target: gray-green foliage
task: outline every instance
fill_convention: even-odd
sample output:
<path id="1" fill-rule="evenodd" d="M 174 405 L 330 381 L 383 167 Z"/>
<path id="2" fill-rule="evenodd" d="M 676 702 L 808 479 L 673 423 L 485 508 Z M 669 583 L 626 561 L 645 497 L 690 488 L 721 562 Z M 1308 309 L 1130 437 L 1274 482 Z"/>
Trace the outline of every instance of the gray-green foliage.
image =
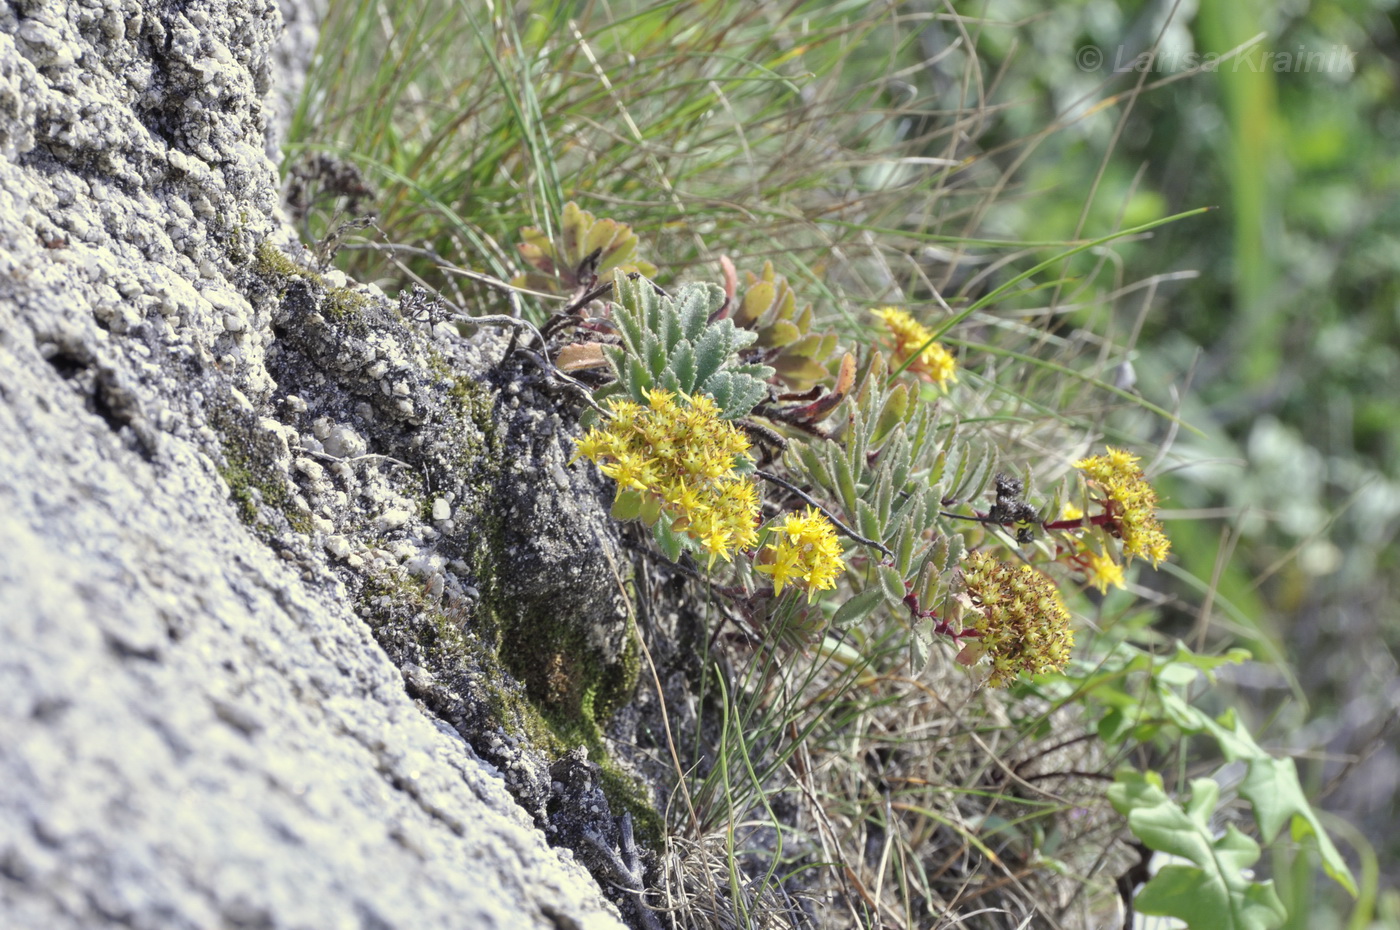
<path id="1" fill-rule="evenodd" d="M 683 284 L 674 295 L 664 295 L 645 277 L 638 275 L 618 279 L 612 315 L 623 345 L 606 349 L 607 358 L 622 390 L 639 403 L 646 404 L 646 390 L 657 387 L 689 394 L 711 395 L 727 420 L 743 416 L 768 395 L 767 379 L 774 374 L 770 366 L 742 362 L 738 353 L 755 342 L 756 334 L 739 328 L 729 319 L 710 322 L 711 316 L 723 305 L 724 291 L 711 283 Z"/>
<path id="2" fill-rule="evenodd" d="M 875 567 L 872 584 L 837 611 L 835 621 L 842 626 L 856 623 L 883 602 L 900 611 L 907 593 L 913 592 L 924 609 L 933 606 L 945 592 L 949 566 L 956 563 L 964 546 L 959 535 L 945 536 L 938 527 L 943 500 L 968 500 L 980 495 L 997 470 L 996 453 L 961 440 L 952 424 L 940 430 L 937 405 L 918 400 L 904 383 L 889 384 L 883 356 L 876 354 L 852 404 L 846 427 L 838 438 L 789 442 L 785 465 L 832 500 L 848 525 L 887 548 L 891 555 Z M 932 636 L 928 631 L 913 642 L 917 664 L 923 665 Z"/>

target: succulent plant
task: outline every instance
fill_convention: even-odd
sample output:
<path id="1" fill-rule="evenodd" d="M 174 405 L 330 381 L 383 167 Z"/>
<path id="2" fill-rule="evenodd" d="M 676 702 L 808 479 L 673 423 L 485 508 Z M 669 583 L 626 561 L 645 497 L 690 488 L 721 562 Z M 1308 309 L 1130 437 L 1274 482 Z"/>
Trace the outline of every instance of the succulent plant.
<path id="1" fill-rule="evenodd" d="M 830 364 L 837 358 L 837 337 L 833 332 L 812 333 L 813 312 L 811 304 L 799 308 L 796 295 L 786 277 L 776 272 L 771 262 L 765 262 L 760 276 L 745 271 L 746 283 L 742 296 L 737 295 L 737 278 L 725 271 L 730 286 L 736 289 L 729 302 L 727 315 L 740 327 L 756 334 L 755 353 L 774 368 L 776 377 L 790 392 L 803 393 L 831 378 Z"/>
<path id="2" fill-rule="evenodd" d="M 622 345 L 603 348 L 617 379 L 618 388 L 642 405 L 653 387 L 693 396 L 703 394 L 713 398 L 727 420 L 747 415 L 769 392 L 766 382 L 774 372 L 768 365 L 742 362 L 739 353 L 755 341 L 755 334 L 738 328 L 728 319 L 708 322 L 724 301 L 723 290 L 711 284 L 684 284 L 674 296 L 662 294 L 650 281 L 640 275 L 619 277 L 615 282 L 613 320 Z"/>
<path id="3" fill-rule="evenodd" d="M 526 227 L 521 230 L 522 243 L 518 246 L 522 259 L 533 269 L 516 276 L 512 283 L 539 291 L 571 293 L 604 282 L 615 280 L 620 274 L 639 273 L 650 277 L 657 273 L 656 267 L 638 256 L 638 237 L 629 225 L 609 219 L 599 219 L 570 200 L 564 208 L 557 239 L 551 239 L 546 232 L 536 227 Z"/>

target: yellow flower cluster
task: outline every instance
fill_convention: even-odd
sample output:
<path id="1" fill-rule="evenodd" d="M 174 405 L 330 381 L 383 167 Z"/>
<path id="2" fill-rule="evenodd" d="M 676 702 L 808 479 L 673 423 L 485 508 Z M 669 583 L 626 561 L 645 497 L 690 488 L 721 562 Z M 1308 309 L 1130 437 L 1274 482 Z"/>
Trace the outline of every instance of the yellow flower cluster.
<path id="1" fill-rule="evenodd" d="M 774 585 L 774 595 L 779 595 L 787 583 L 806 587 L 809 604 L 819 590 L 832 589 L 843 570 L 842 551 L 834 526 L 827 517 L 814 508 L 808 507 L 803 514 L 788 514 L 782 526 L 773 530 L 774 541 L 766 545 L 755 561 L 755 570 L 770 576 Z"/>
<path id="2" fill-rule="evenodd" d="M 1073 634 L 1069 627 L 1070 617 L 1057 588 L 1043 573 L 1027 565 L 1014 566 L 1003 563 L 985 552 L 972 552 L 961 566 L 965 603 L 971 610 L 964 614 L 964 630 L 976 630 L 977 638 L 971 639 L 958 658 L 962 664 L 972 665 L 985 655 L 991 659 L 990 686 L 997 687 L 1008 685 L 1022 672 L 1041 674 L 1062 669 L 1068 660 L 1073 644 Z"/>
<path id="3" fill-rule="evenodd" d="M 1135 556 L 1146 558 L 1156 567 L 1169 553 L 1170 543 L 1156 518 L 1157 496 L 1138 465 L 1139 457 L 1108 446 L 1105 455 L 1092 456 L 1074 463 L 1074 467 L 1099 486 L 1108 497 L 1102 502 L 1111 521 L 1106 525 L 1123 540 L 1123 552 L 1129 560 Z"/>
<path id="4" fill-rule="evenodd" d="M 593 428 L 576 443 L 576 457 L 588 458 L 617 483 L 619 498 L 634 491 L 642 497 L 641 514 L 665 512 L 672 518 L 671 527 L 698 541 L 710 554 L 711 567 L 717 556 L 729 560 L 733 551 L 749 549 L 756 545 L 759 505 L 757 489 L 751 479 L 734 473 L 735 459 L 748 451 L 748 438 L 731 423 L 720 418 L 720 410 L 711 397 L 700 395 L 690 397 L 655 388 L 647 393 L 647 408 L 627 399 L 609 398 L 610 419 L 604 426 Z"/>
<path id="5" fill-rule="evenodd" d="M 893 307 L 882 307 L 871 312 L 882 321 L 893 337 L 896 362 L 902 364 L 931 339 L 932 333 L 907 312 Z M 923 350 L 907 369 L 944 388 L 949 381 L 956 381 L 956 359 L 940 344 L 934 341 Z"/>

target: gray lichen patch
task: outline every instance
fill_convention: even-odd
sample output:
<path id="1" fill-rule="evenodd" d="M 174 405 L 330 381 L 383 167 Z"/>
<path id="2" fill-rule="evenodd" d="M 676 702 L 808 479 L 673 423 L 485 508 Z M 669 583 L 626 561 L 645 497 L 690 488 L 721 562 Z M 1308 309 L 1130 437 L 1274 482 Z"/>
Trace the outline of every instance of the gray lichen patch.
<path id="1" fill-rule="evenodd" d="M 661 824 L 643 790 L 608 756 L 601 729 L 613 712 L 631 699 L 640 658 L 626 590 L 633 570 L 608 509 L 610 491 L 591 466 L 570 463 L 577 412 L 543 380 L 532 362 L 509 352 L 508 338 L 496 332 L 465 341 L 423 294 L 406 294 L 396 307 L 372 289 L 355 289 L 333 272 L 320 273 L 263 242 L 243 280 L 243 292 L 270 321 L 274 337 L 265 356 L 275 388 L 267 401 L 290 437 L 283 467 L 316 523 L 330 528 L 324 544 L 360 614 L 402 673 L 413 697 L 451 726 L 500 771 L 521 805 L 549 829 L 550 763 L 566 750 L 586 745 L 604 770 L 599 782 L 657 838 Z M 578 849 L 581 837 L 555 829 L 551 840 Z M 586 816 L 602 824 L 610 816 L 606 805 Z"/>

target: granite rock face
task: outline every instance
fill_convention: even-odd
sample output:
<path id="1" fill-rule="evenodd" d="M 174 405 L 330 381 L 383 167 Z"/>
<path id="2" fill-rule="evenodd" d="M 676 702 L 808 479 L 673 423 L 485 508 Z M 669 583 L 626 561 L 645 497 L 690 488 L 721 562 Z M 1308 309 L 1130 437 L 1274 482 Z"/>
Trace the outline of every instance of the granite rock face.
<path id="1" fill-rule="evenodd" d="M 268 147 L 281 16 L 274 0 L 16 0 L 0 8 L 0 918 L 5 927 L 619 927 L 617 913 L 570 852 L 549 845 L 549 763 L 521 740 L 504 708 L 530 688 L 490 665 L 488 636 L 532 598 L 568 609 L 599 668 L 620 661 L 628 633 L 618 578 L 622 558 L 597 479 L 566 462 L 572 415 L 520 365 L 504 365 L 504 336 L 466 341 L 420 297 L 392 304 L 379 293 L 317 268 L 280 220 L 277 180 Z"/>

